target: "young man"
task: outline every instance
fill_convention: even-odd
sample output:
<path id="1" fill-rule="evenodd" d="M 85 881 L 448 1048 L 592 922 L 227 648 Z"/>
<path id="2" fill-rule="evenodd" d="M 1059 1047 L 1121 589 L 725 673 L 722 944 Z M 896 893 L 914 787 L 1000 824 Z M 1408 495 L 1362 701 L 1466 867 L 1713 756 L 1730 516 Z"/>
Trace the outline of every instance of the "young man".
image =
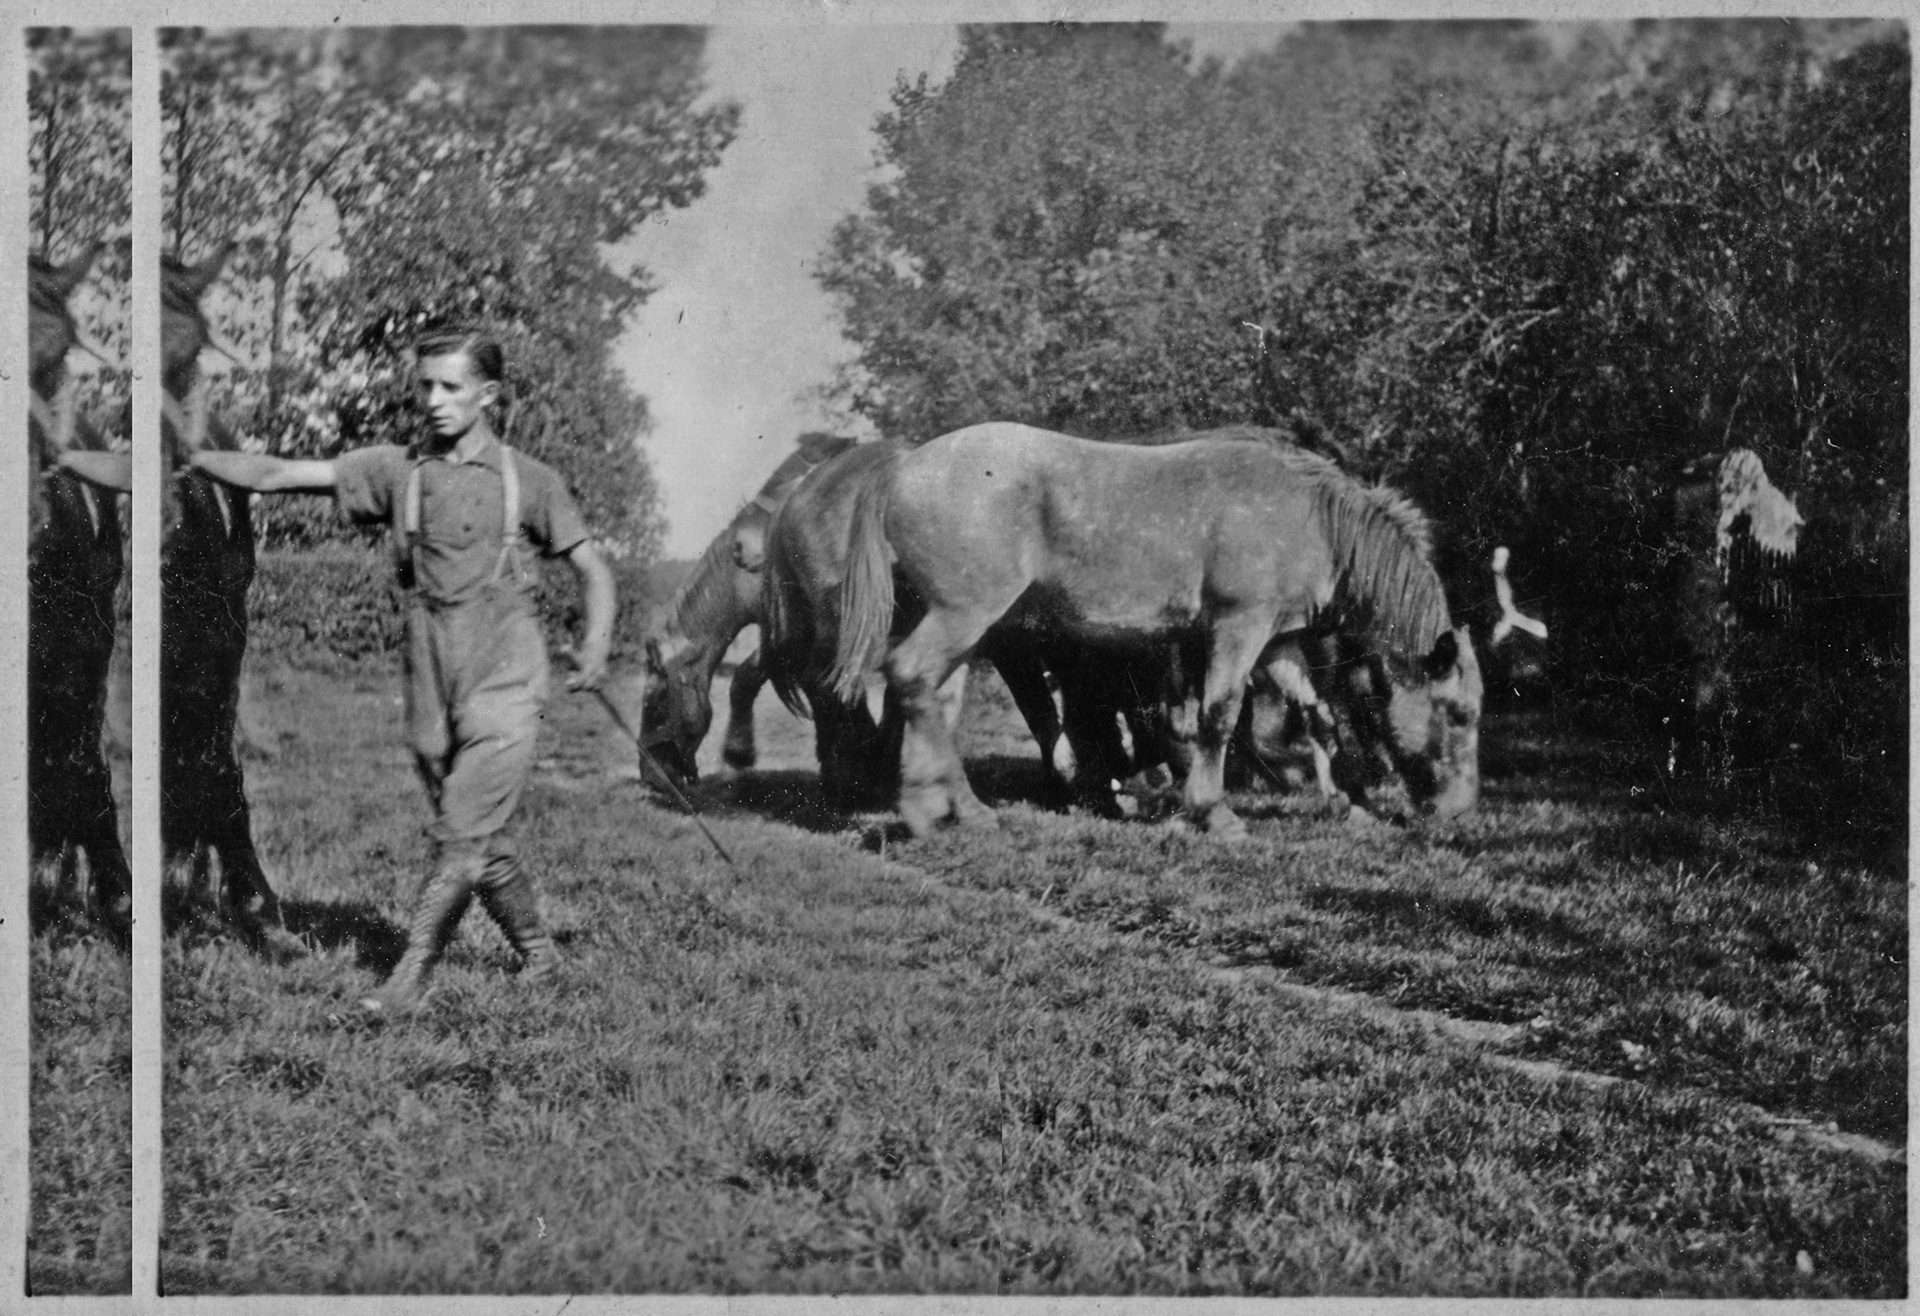
<path id="1" fill-rule="evenodd" d="M 419 1003 L 436 964 L 474 893 L 523 957 L 523 976 L 536 979 L 553 969 L 558 955 L 540 917 L 538 894 L 505 830 L 532 766 L 539 723 L 548 695 L 548 658 L 532 597 L 534 579 L 521 560 L 521 541 L 529 539 L 551 556 L 564 556 L 579 575 L 586 601 L 586 632 L 568 689 L 595 690 L 604 679 L 615 606 L 611 575 L 591 544 L 572 498 L 553 469 L 500 443 L 488 414 L 499 395 L 503 364 L 499 344 L 475 331 L 455 329 L 429 333 L 416 344 L 416 387 L 431 433 L 411 448 L 386 445 L 355 449 L 330 460 L 288 460 L 253 454 L 207 451 L 194 454 L 194 464 L 215 478 L 257 492 L 331 492 L 348 517 L 391 525 L 402 579 L 409 589 L 405 679 L 409 738 L 434 809 L 435 869 L 422 890 L 411 924 L 407 949 L 385 985 L 360 1003 L 373 1015 L 405 1013 Z"/>

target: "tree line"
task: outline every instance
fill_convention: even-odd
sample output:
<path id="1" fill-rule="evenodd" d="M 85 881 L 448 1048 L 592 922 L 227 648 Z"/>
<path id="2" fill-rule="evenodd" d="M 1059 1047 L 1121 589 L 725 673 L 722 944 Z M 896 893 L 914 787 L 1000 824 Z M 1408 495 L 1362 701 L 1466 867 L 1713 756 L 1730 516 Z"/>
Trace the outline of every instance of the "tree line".
<path id="1" fill-rule="evenodd" d="M 1705 454 L 1750 447 L 1806 517 L 1795 594 L 1799 632 L 1775 735 L 1904 779 L 1909 55 L 1901 23 L 1750 22 L 1305 24 L 1233 67 L 1195 59 L 1156 25 L 966 27 L 951 77 L 900 83 L 876 130 L 885 176 L 835 232 L 816 273 L 837 300 L 859 355 L 834 384 L 838 402 L 892 434 L 925 435 L 992 418 L 1098 435 L 1253 420 L 1284 424 L 1419 498 L 1442 527 L 1441 562 L 1460 602 L 1485 605 L 1491 548 L 1511 545 L 1523 606 L 1551 617 L 1553 690 L 1601 722 L 1667 716 L 1648 687 L 1681 682 L 1668 594 L 1681 545 L 1671 498 L 1688 465 Z"/>

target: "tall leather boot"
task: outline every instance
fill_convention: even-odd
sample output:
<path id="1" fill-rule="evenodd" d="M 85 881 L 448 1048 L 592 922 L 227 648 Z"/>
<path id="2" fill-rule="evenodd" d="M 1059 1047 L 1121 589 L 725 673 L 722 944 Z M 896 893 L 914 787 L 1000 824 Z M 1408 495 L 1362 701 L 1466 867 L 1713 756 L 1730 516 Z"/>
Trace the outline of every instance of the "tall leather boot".
<path id="1" fill-rule="evenodd" d="M 489 866 L 500 874 L 480 887 L 480 895 L 484 907 L 522 957 L 521 978 L 529 983 L 547 977 L 558 967 L 559 953 L 542 919 L 538 891 L 516 862 L 510 859 Z"/>
<path id="2" fill-rule="evenodd" d="M 392 1017 L 409 1013 L 424 1000 L 427 983 L 471 898 L 477 876 L 478 859 L 465 858 L 440 864 L 422 892 L 412 920 L 407 949 L 382 987 L 359 1002 L 362 1009 L 372 1014 Z"/>

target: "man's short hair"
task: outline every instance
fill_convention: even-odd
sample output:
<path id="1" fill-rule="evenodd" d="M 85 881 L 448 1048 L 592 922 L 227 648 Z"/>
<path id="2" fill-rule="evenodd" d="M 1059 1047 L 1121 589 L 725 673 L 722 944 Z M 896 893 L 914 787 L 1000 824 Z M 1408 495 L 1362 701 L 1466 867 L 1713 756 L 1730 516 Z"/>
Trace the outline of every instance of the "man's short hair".
<path id="1" fill-rule="evenodd" d="M 459 354 L 467 356 L 484 381 L 501 382 L 504 372 L 504 354 L 498 339 L 478 326 L 455 324 L 425 329 L 414 341 L 415 356 L 420 360 Z"/>

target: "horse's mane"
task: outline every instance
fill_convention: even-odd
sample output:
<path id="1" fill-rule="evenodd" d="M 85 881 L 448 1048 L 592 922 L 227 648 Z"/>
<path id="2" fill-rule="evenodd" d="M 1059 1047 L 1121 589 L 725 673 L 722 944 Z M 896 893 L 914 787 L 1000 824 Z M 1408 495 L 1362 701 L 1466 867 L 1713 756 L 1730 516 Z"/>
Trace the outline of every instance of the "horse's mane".
<path id="1" fill-rule="evenodd" d="M 732 537 L 743 522 L 757 511 L 750 504 L 711 541 L 664 611 L 664 634 L 686 638 L 705 634 L 723 624 L 732 599 L 732 591 L 726 575 L 732 566 Z"/>
<path id="2" fill-rule="evenodd" d="M 816 466 L 854 444 L 855 440 L 811 431 L 799 437 L 796 449 L 777 466 L 754 497 L 709 544 L 664 611 L 666 634 L 688 638 L 709 633 L 730 621 L 733 594 L 728 574 L 731 568 L 734 535 L 754 520 L 769 521 L 773 510 Z"/>
<path id="3" fill-rule="evenodd" d="M 1388 658 L 1406 665 L 1427 656 L 1451 623 L 1442 585 L 1432 563 L 1432 531 L 1426 515 L 1406 497 L 1384 485 L 1366 485 L 1340 472 L 1329 459 L 1299 452 L 1297 463 L 1313 480 L 1316 509 L 1334 560 L 1336 587 L 1335 607 L 1379 644 Z"/>

